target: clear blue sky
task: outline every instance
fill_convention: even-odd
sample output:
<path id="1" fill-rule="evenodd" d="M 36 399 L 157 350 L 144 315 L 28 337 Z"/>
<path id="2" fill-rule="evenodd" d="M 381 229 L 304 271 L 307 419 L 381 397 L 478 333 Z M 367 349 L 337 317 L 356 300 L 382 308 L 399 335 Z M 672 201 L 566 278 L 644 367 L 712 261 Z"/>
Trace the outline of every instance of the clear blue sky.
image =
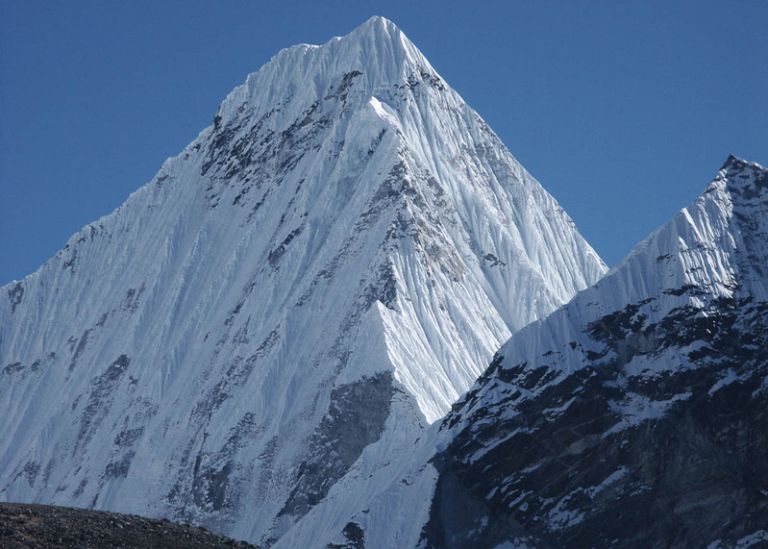
<path id="1" fill-rule="evenodd" d="M 0 0 L 0 284 L 34 271 L 84 225 L 117 207 L 131 192 L 150 180 L 165 158 L 176 154 L 207 125 L 226 94 L 280 49 L 300 42 L 319 43 L 348 32 L 375 13 L 392 19 L 416 43 L 440 73 L 487 121 L 518 158 L 565 207 L 586 237 L 610 265 L 615 263 L 639 240 L 699 194 L 729 153 L 768 164 L 768 1 L 752 1 L 428 1 L 374 2 L 358 1 L 106 1 Z"/>

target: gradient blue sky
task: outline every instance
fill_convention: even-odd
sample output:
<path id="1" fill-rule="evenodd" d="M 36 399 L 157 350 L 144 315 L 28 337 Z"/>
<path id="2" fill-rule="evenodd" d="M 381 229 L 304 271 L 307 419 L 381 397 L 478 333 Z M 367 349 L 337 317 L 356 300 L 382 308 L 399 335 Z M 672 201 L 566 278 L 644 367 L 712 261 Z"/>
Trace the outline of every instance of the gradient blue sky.
<path id="1" fill-rule="evenodd" d="M 0 285 L 34 271 L 84 225 L 117 207 L 129 194 L 150 179 L 166 157 L 175 155 L 209 123 L 223 97 L 280 49 L 300 42 L 319 43 L 348 32 L 375 13 L 392 19 L 415 42 L 441 74 L 491 125 L 516 157 L 560 201 L 586 237 L 610 265 L 616 263 L 635 243 L 700 194 L 729 153 L 768 164 L 768 2 L 762 1 L 432 1 L 369 2 L 363 1 L 76 1 L 0 0 Z"/>

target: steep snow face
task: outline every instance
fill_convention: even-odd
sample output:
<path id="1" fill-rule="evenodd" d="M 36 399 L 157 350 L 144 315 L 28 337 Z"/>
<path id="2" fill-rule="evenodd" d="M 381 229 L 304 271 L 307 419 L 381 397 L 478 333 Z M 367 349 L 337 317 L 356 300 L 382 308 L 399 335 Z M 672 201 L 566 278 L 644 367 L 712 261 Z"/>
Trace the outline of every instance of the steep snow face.
<path id="1" fill-rule="evenodd" d="M 763 540 L 768 523 L 768 427 L 768 169 L 731 157 L 700 198 L 635 248 L 619 266 L 552 315 L 519 331 L 502 347 L 489 368 L 445 418 L 428 430 L 410 453 L 413 457 L 372 473 L 374 477 L 343 493 L 335 492 L 281 541 L 302 544 L 313 530 L 323 532 L 327 539 L 339 544 L 355 532 L 373 546 L 478 547 L 604 547 L 739 546 Z M 344 506 L 347 497 L 358 498 L 356 506 Z"/>
<path id="2" fill-rule="evenodd" d="M 84 506 L 194 520 L 236 537 L 272 543 L 309 511 L 360 460 L 369 465 L 417 437 L 425 424 L 436 420 L 472 382 L 508 334 L 545 315 L 602 275 L 605 267 L 552 197 L 519 165 L 477 114 L 445 83 L 408 39 L 391 22 L 375 17 L 349 35 L 320 46 L 303 45 L 283 50 L 226 98 L 210 126 L 118 210 L 81 230 L 40 270 L 0 291 L 0 498 Z"/>

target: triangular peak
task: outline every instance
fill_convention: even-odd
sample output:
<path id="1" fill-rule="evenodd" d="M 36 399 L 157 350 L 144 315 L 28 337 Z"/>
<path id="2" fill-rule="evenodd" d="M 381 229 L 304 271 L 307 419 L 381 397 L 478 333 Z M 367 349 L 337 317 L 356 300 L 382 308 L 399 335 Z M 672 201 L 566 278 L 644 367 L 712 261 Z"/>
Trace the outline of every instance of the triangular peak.
<path id="1" fill-rule="evenodd" d="M 730 155 L 720 169 L 718 175 L 713 182 L 711 186 L 724 185 L 727 191 L 746 198 L 755 197 L 764 192 L 768 192 L 768 170 L 759 164 L 754 162 L 739 158 L 733 155 Z"/>
<path id="2" fill-rule="evenodd" d="M 357 84 L 364 83 L 367 97 L 400 86 L 411 86 L 416 80 L 426 78 L 433 82 L 439 82 L 441 88 L 449 89 L 426 58 L 393 22 L 376 15 L 344 36 L 336 37 L 321 45 L 302 44 L 283 49 L 276 54 L 259 70 L 249 75 L 245 83 L 233 90 L 222 104 L 218 114 L 225 120 L 245 102 L 254 108 L 281 103 L 307 96 L 323 95 L 347 75 L 359 76 Z"/>
<path id="3" fill-rule="evenodd" d="M 378 15 L 374 15 L 367 20 L 362 24 L 356 28 L 353 32 L 378 32 L 383 31 L 391 34 L 401 32 L 397 25 L 389 19 L 383 16 Z"/>

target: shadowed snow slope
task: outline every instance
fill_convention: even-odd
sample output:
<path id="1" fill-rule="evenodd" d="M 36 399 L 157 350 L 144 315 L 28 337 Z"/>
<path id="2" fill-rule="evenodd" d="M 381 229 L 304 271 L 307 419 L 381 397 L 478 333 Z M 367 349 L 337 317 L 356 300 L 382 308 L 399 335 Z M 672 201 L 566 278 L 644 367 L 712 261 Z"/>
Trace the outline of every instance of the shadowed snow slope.
<path id="1" fill-rule="evenodd" d="M 425 425 L 441 417 L 474 380 L 509 334 L 549 313 L 603 275 L 605 267 L 552 197 L 521 167 L 479 116 L 444 82 L 413 44 L 390 22 L 377 16 L 346 36 L 320 46 L 300 45 L 282 51 L 226 98 L 210 126 L 113 213 L 85 227 L 37 272 L 2 289 L 0 300 L 0 497 L 7 500 L 44 502 L 164 516 L 201 523 L 232 536 L 270 544 L 318 504 L 355 463 L 377 463 L 419 436 Z"/>
<path id="2" fill-rule="evenodd" d="M 702 196 L 638 246 L 618 267 L 550 316 L 519 331 L 498 352 L 490 367 L 439 424 L 431 426 L 405 457 L 354 481 L 351 475 L 281 541 L 281 547 L 299 546 L 311 536 L 338 543 L 364 537 L 369 547 L 709 547 L 714 548 L 763 546 L 768 540 L 768 328 L 768 169 L 731 156 Z"/>

